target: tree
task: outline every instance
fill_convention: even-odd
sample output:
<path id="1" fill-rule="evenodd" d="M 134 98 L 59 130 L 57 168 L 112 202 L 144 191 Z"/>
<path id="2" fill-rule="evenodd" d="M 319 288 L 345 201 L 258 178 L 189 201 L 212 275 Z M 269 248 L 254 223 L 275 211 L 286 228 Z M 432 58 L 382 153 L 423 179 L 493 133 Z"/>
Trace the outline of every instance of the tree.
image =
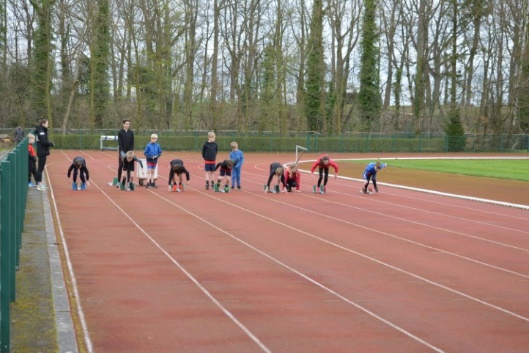
<path id="1" fill-rule="evenodd" d="M 34 121 L 44 118 L 48 119 L 52 127 L 51 93 L 53 69 L 53 61 L 51 60 L 52 48 L 52 13 L 54 0 L 31 0 L 31 3 L 37 15 L 37 28 L 34 32 L 34 50 L 33 54 L 31 108 L 30 115 Z"/>
<path id="2" fill-rule="evenodd" d="M 377 0 L 366 0 L 364 4 L 365 5 L 362 29 L 361 51 L 361 60 L 360 83 L 359 99 L 361 119 L 364 127 L 367 131 L 371 131 L 373 122 L 380 116 L 381 103 L 381 99 L 379 91 L 379 73 L 378 64 L 379 52 L 377 44 L 378 42 L 378 33 L 376 23 L 376 14 Z"/>
<path id="3" fill-rule="evenodd" d="M 321 132 L 323 127 L 324 105 L 324 77 L 325 69 L 323 55 L 323 7 L 322 0 L 314 0 L 313 5 L 308 43 L 307 63 L 304 100 L 305 104 L 305 114 L 309 131 Z"/>
<path id="4" fill-rule="evenodd" d="M 427 60 L 426 49 L 428 37 L 427 35 L 428 31 L 428 15 L 426 12 L 426 0 L 419 0 L 417 38 L 417 62 L 415 78 L 415 85 L 413 105 L 414 121 L 414 128 L 416 134 L 420 133 L 420 123 L 423 117 L 424 113 L 425 80 L 425 76 L 427 72 Z"/>
<path id="5" fill-rule="evenodd" d="M 276 81 L 276 70 L 274 47 L 271 45 L 267 45 L 264 51 L 264 59 L 261 66 L 262 70 L 260 86 L 261 116 L 257 127 L 260 132 L 274 129 L 274 123 L 273 118 L 275 109 L 274 102 L 277 98 L 275 97 Z"/>
<path id="6" fill-rule="evenodd" d="M 520 122 L 520 129 L 525 133 L 529 133 L 529 36 L 525 35 L 525 41 L 524 50 L 522 58 L 519 89 L 518 96 L 519 97 L 517 114 L 519 118 Z M 527 23 L 526 28 L 527 33 L 529 33 L 529 23 Z"/>
<path id="7" fill-rule="evenodd" d="M 107 110 L 110 90 L 108 73 L 109 61 L 110 34 L 109 29 L 110 18 L 109 5 L 109 0 L 97 0 L 97 12 L 95 24 L 95 34 L 91 52 L 91 71 L 90 88 L 91 108 L 93 123 L 93 127 L 98 128 L 103 128 L 103 123 Z"/>
<path id="8" fill-rule="evenodd" d="M 460 118 L 460 113 L 457 102 L 457 86 L 458 82 L 457 63 L 458 56 L 457 45 L 457 40 L 459 29 L 459 10 L 457 0 L 452 0 L 453 13 L 452 14 L 452 53 L 450 62 L 451 66 L 451 71 L 450 75 L 451 79 L 450 92 L 450 109 L 448 115 L 448 122 L 445 131 L 447 138 L 448 151 L 453 152 L 463 151 L 465 147 L 465 134 L 463 125 Z"/>

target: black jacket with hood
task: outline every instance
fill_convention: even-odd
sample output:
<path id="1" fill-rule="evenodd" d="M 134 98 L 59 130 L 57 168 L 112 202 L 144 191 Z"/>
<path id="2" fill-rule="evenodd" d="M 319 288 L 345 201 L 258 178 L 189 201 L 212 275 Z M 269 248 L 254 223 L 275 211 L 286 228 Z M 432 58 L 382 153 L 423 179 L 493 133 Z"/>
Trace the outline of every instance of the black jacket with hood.
<path id="1" fill-rule="evenodd" d="M 37 156 L 46 156 L 50 155 L 50 153 L 49 148 L 54 146 L 54 143 L 48 140 L 48 130 L 45 126 L 39 125 L 36 129 L 35 131 L 37 151 Z"/>

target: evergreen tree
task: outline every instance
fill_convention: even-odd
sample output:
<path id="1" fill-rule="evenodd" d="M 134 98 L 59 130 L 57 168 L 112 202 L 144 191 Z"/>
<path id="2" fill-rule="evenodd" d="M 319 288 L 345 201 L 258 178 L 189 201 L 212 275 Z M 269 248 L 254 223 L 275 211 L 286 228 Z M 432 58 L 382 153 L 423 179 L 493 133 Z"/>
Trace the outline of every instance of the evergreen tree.
<path id="1" fill-rule="evenodd" d="M 448 151 L 453 152 L 464 151 L 466 140 L 464 132 L 464 127 L 461 121 L 459 109 L 457 103 L 457 86 L 458 82 L 457 63 L 458 54 L 457 47 L 457 36 L 459 23 L 458 20 L 458 5 L 457 0 L 452 0 L 453 9 L 452 26 L 452 54 L 450 59 L 451 65 L 450 80 L 451 78 L 450 93 L 450 109 L 448 115 L 448 122 L 444 129 L 446 134 Z"/>
<path id="2" fill-rule="evenodd" d="M 312 14 L 308 44 L 308 48 L 307 67 L 305 85 L 305 113 L 307 121 L 307 126 L 310 131 L 322 132 L 324 111 L 324 69 L 323 46 L 323 5 L 322 0 L 314 0 Z"/>
<path id="3" fill-rule="evenodd" d="M 93 45 L 91 64 L 92 64 L 90 86 L 91 107 L 93 123 L 94 128 L 103 128 L 103 123 L 106 113 L 109 100 L 109 94 L 110 90 L 108 76 L 109 48 L 111 39 L 109 30 L 110 15 L 109 0 L 97 0 L 98 10 L 96 21 L 96 30 L 95 41 Z"/>
<path id="4" fill-rule="evenodd" d="M 267 130 L 274 130 L 273 118 L 275 106 L 274 104 L 276 84 L 276 74 L 275 70 L 276 66 L 275 59 L 275 48 L 271 45 L 267 45 L 264 50 L 264 59 L 262 65 L 262 74 L 260 92 L 261 104 L 261 119 L 259 119 L 258 130 L 261 132 Z"/>
<path id="5" fill-rule="evenodd" d="M 364 1 L 363 34 L 361 44 L 361 64 L 360 79 L 359 106 L 364 130 L 371 131 L 373 122 L 380 116 L 381 104 L 381 99 L 379 89 L 379 73 L 378 64 L 379 50 L 377 46 L 378 40 L 378 32 L 376 24 L 376 8 L 377 4 L 376 0 L 368 0 Z"/>
<path id="6" fill-rule="evenodd" d="M 461 121 L 459 109 L 450 109 L 448 116 L 448 122 L 444 129 L 446 136 L 446 141 L 447 151 L 452 152 L 457 152 L 464 151 L 466 143 L 466 139 L 465 134 L 464 127 Z"/>
<path id="7" fill-rule="evenodd" d="M 521 75 L 519 92 L 518 93 L 518 115 L 520 123 L 520 129 L 525 133 L 529 133 L 529 36 L 527 36 L 523 56 L 521 70 L 520 75 Z M 529 31 L 529 22 L 527 25 L 527 31 Z"/>
<path id="8" fill-rule="evenodd" d="M 52 47 L 52 34 L 51 23 L 52 19 L 51 15 L 54 2 L 53 0 L 42 0 L 38 1 L 31 1 L 37 15 L 37 27 L 34 33 L 34 43 L 32 75 L 31 111 L 30 116 L 36 122 L 40 119 L 47 118 L 52 126 L 51 101 L 51 93 L 53 68 L 51 59 Z"/>

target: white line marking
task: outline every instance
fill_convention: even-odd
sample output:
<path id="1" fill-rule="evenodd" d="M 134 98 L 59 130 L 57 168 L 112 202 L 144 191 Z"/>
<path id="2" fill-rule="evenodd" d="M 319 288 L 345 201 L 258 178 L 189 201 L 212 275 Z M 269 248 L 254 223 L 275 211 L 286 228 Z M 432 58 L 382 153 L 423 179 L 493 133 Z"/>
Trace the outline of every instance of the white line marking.
<path id="1" fill-rule="evenodd" d="M 182 207 L 157 193 L 152 193 L 154 194 L 163 200 L 176 207 L 222 233 L 228 236 L 283 267 L 296 274 L 313 284 L 360 310 L 382 322 L 398 331 L 437 352 L 445 352 L 424 340 L 416 336 L 397 325 L 387 320 L 366 308 L 356 303 L 328 287 L 320 283 L 308 276 L 291 267 L 270 255 L 262 251 L 230 233 Z M 204 192 L 198 191 L 200 193 L 228 204 L 245 211 L 289 228 L 318 239 L 320 239 L 305 232 L 296 229 L 280 222 L 277 222 L 267 217 L 252 212 L 210 195 Z M 327 241 L 326 242 L 330 244 L 334 244 Z"/>
<path id="2" fill-rule="evenodd" d="M 125 217 L 146 237 L 174 264 L 204 293 L 209 299 L 247 335 L 259 346 L 262 351 L 270 353 L 272 352 L 267 348 L 263 342 L 262 342 L 227 309 L 204 287 L 200 283 L 194 276 L 190 273 L 175 259 L 153 238 L 137 223 L 104 191 L 95 183 L 93 183 L 100 191 L 118 210 L 122 212 Z M 151 193 L 160 197 L 157 193 Z"/>
<path id="3" fill-rule="evenodd" d="M 461 296 L 519 319 L 529 322 L 529 318 L 523 316 L 498 306 L 488 303 L 457 290 L 443 285 L 400 268 L 389 264 L 382 261 L 358 252 L 312 234 L 298 229 L 268 217 L 233 204 L 229 202 L 213 196 L 207 195 L 208 196 L 233 207 L 280 225 L 320 241 L 374 262 L 389 268 L 408 275 L 412 277 Z M 291 268 L 267 254 L 264 253 L 241 240 L 222 230 L 220 230 L 224 233 L 257 251 L 267 257 L 287 268 Z M 261 198 L 269 200 L 269 198 L 253 193 L 249 193 Z M 301 275 L 308 280 L 310 278 L 292 269 L 292 271 Z M 193 214 L 179 206 L 169 201 L 168 201 L 184 211 Z M 220 229 L 204 220 L 203 221 L 215 228 Z M 327 288 L 322 285 L 317 284 L 323 288 Z M 311 278 L 310 281 L 316 283 Z M 367 227 L 361 227 L 367 229 Z M 163 199 L 160 195 L 159 197 Z"/>
<path id="4" fill-rule="evenodd" d="M 73 266 L 71 261 L 68 247 L 63 230 L 62 224 L 60 218 L 55 197 L 48 173 L 45 174 L 48 176 L 48 185 L 50 192 L 57 222 L 57 227 L 59 232 L 67 266 L 71 282 L 72 289 L 74 293 L 77 311 L 81 325 L 82 331 L 87 352 L 89 353 L 93 353 L 93 346 L 88 329 L 83 309 L 81 304 L 81 300 L 74 271 L 73 270 Z"/>

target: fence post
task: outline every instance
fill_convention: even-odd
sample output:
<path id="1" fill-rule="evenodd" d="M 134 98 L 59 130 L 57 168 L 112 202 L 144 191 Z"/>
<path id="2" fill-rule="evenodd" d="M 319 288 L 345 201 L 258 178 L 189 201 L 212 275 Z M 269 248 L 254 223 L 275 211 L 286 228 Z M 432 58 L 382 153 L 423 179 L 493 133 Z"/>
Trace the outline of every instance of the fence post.
<path id="1" fill-rule="evenodd" d="M 0 163 L 0 251 L 1 252 L 0 259 L 0 352 L 10 352 L 10 326 L 11 280 L 11 271 L 9 267 L 11 262 L 11 247 L 9 234 L 10 224 L 9 189 L 8 181 L 9 177 L 10 162 L 4 161 Z"/>

